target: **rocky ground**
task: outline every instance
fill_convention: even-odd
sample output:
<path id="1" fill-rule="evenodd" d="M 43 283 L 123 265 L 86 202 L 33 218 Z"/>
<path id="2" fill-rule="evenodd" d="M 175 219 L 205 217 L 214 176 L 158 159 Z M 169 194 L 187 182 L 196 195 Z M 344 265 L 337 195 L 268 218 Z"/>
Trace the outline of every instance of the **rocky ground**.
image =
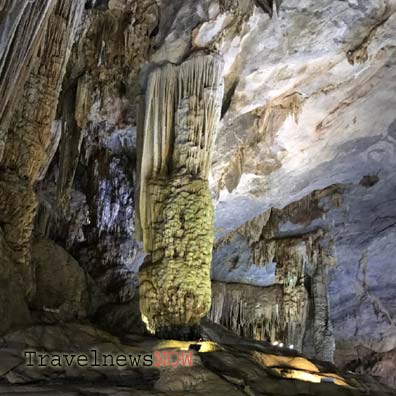
<path id="1" fill-rule="evenodd" d="M 341 374 L 332 364 L 311 361 L 294 351 L 283 348 L 275 347 L 263 342 L 243 340 L 219 326 L 207 323 L 203 327 L 203 339 L 200 352 L 193 351 L 193 363 L 191 367 L 146 367 L 123 369 L 108 367 L 94 368 L 90 367 L 80 368 L 75 367 L 58 369 L 48 368 L 26 367 L 23 350 L 33 350 L 48 353 L 82 353 L 93 348 L 102 353 L 125 354 L 148 353 L 159 350 L 187 350 L 190 342 L 162 341 L 152 337 L 130 334 L 119 339 L 88 324 L 74 324 L 35 326 L 12 332 L 2 337 L 0 347 L 0 395 L 44 395 L 81 396 L 115 395 L 119 396 L 136 395 L 231 395 L 239 396 L 304 395 L 395 395 L 396 391 L 379 384 L 375 380 L 349 372 Z"/>

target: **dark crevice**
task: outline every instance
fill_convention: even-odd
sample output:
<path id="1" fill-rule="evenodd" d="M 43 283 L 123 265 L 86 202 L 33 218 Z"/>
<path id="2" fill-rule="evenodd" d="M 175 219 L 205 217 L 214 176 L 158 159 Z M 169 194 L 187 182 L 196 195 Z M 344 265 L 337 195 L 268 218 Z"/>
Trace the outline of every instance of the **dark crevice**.
<path id="1" fill-rule="evenodd" d="M 221 118 L 223 118 L 229 108 L 233 97 L 237 86 L 239 82 L 239 79 L 236 79 L 233 83 L 229 89 L 224 95 L 224 97 L 221 112 Z"/>
<path id="2" fill-rule="evenodd" d="M 277 13 L 279 13 L 280 8 L 282 1 L 283 0 L 255 0 L 255 3 L 257 7 L 259 7 L 271 17 L 273 16 L 274 8 Z"/>

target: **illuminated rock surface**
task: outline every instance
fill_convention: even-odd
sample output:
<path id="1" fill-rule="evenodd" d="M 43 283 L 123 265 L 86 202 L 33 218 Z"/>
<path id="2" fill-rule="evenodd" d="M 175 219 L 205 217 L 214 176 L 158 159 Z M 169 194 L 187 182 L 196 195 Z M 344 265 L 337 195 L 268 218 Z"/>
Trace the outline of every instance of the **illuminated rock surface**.
<path id="1" fill-rule="evenodd" d="M 139 276 L 140 309 L 149 330 L 166 338 L 192 339 L 199 336 L 199 322 L 209 311 L 211 298 L 210 281 L 210 268 L 214 238 L 214 214 L 208 180 L 212 150 L 219 120 L 223 93 L 223 61 L 219 56 L 198 54 L 177 67 L 168 64 L 152 72 L 148 79 L 145 98 L 145 116 L 140 145 L 141 151 L 139 162 L 139 189 L 138 211 L 144 249 L 149 255 L 140 269 Z"/>
<path id="2" fill-rule="evenodd" d="M 75 367 L 58 369 L 38 367 L 26 367 L 22 350 L 35 350 L 50 353 L 60 352 L 89 354 L 90 350 L 95 349 L 98 357 L 103 354 L 126 355 L 134 355 L 165 351 L 185 351 L 190 343 L 175 341 L 160 341 L 153 337 L 126 335 L 121 339 L 87 325 L 77 324 L 68 324 L 61 326 L 34 326 L 5 335 L 0 346 L 0 378 L 10 384 L 0 383 L 0 392 L 4 394 L 33 395 L 48 394 L 73 395 L 178 395 L 270 395 L 395 395 L 396 391 L 362 376 L 346 374 L 335 369 L 333 365 L 308 360 L 294 351 L 283 348 L 273 347 L 266 343 L 243 340 L 218 326 L 203 324 L 203 334 L 207 333 L 218 342 L 200 342 L 202 347 L 200 352 L 193 352 L 192 366 L 122 368 L 110 367 Z"/>

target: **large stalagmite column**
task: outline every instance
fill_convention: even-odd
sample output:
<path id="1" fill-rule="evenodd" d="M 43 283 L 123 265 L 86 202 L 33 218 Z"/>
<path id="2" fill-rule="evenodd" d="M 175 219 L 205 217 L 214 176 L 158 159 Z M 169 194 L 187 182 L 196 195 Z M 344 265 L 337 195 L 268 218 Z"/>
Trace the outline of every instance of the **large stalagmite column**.
<path id="1" fill-rule="evenodd" d="M 164 338 L 193 338 L 197 336 L 199 321 L 210 309 L 211 294 L 210 283 L 210 268 L 213 240 L 213 207 L 208 181 L 212 148 L 219 120 L 223 93 L 223 61 L 218 55 L 200 53 L 178 66 L 169 64 L 155 69 L 149 77 L 146 90 L 144 123 L 140 133 L 139 183 L 138 222 L 145 250 L 148 256 L 139 273 L 140 306 L 143 319 L 149 330 Z"/>

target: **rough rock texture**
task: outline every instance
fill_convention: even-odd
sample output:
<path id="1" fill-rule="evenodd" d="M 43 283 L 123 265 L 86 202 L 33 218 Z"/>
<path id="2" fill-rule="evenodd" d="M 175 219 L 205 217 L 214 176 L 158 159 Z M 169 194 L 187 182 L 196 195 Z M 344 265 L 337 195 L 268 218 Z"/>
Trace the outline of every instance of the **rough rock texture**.
<path id="1" fill-rule="evenodd" d="M 225 95 L 223 105 L 223 118 L 214 151 L 212 189 L 216 199 L 216 232 L 220 238 L 272 207 L 282 207 L 336 183 L 345 184 L 341 207 L 328 212 L 324 219 L 314 220 L 314 225 L 320 223 L 326 231 L 328 242 L 333 244 L 337 265 L 332 267 L 330 273 L 316 276 L 329 279 L 329 302 L 334 334 L 340 349 L 343 344 L 353 356 L 353 348 L 361 343 L 378 351 L 393 350 L 394 334 L 392 292 L 385 277 L 394 278 L 392 241 L 394 214 L 392 210 L 394 154 L 394 117 L 395 1 L 312 1 L 284 2 L 271 19 L 268 14 L 268 7 L 257 7 L 250 1 L 231 1 L 211 2 L 207 7 L 200 2 L 175 4 L 164 15 L 174 14 L 173 22 L 159 24 L 158 42 L 165 36 L 164 44 L 150 57 L 154 61 L 178 61 L 188 54 L 190 48 L 208 48 L 218 50 L 225 59 Z M 221 280 L 255 284 L 258 267 L 252 266 L 250 270 Z M 360 274 L 359 260 L 368 248 L 366 280 Z M 320 311 L 326 312 L 326 286 L 315 293 L 323 294 Z M 246 244 L 241 244 L 239 255 L 245 256 Z M 298 228 L 310 230 L 313 226 L 308 222 Z M 228 265 L 219 266 L 227 274 Z M 329 315 L 325 314 L 320 320 L 326 322 Z"/>
<path id="2" fill-rule="evenodd" d="M 181 365 L 177 367 L 108 367 L 79 367 L 75 366 L 59 368 L 44 367 L 26 367 L 23 350 L 32 350 L 44 352 L 48 354 L 72 353 L 85 354 L 90 357 L 90 351 L 95 348 L 97 356 L 104 354 L 125 355 L 138 356 L 138 354 L 150 354 L 156 351 L 186 351 L 190 343 L 161 341 L 155 338 L 129 335 L 121 339 L 87 325 L 75 324 L 67 324 L 62 326 L 33 326 L 6 334 L 2 339 L 0 345 L 0 393 L 10 395 L 32 395 L 55 394 L 64 396 L 101 395 L 116 395 L 120 396 L 139 395 L 228 395 L 232 396 L 255 395 L 269 396 L 314 395 L 343 396 L 352 395 L 396 395 L 395 391 L 363 376 L 357 375 L 352 376 L 337 370 L 334 366 L 309 360 L 295 352 L 272 347 L 267 343 L 246 341 L 213 325 L 205 325 L 202 330 L 217 342 L 201 342 L 201 352 L 193 352 L 191 367 Z"/>
<path id="3" fill-rule="evenodd" d="M 346 369 L 358 373 L 366 373 L 375 378 L 381 382 L 393 387 L 396 385 L 396 369 L 395 350 L 381 353 L 374 352 L 370 349 L 363 347 L 359 347 L 356 351 L 357 358 L 351 361 L 346 365 Z"/>
<path id="4" fill-rule="evenodd" d="M 220 128 L 213 161 L 213 188 L 218 198 L 216 209 L 216 230 L 220 238 L 240 225 L 271 207 L 281 207 L 335 183 L 345 183 L 341 206 L 315 221 L 331 232 L 326 239 L 332 242 L 337 263 L 329 273 L 329 305 L 333 331 L 340 354 L 340 361 L 357 358 L 357 346 L 363 345 L 377 352 L 393 351 L 395 337 L 393 293 L 390 283 L 396 273 L 393 261 L 394 212 L 392 203 L 394 192 L 394 110 L 396 106 L 393 93 L 395 88 L 395 2 L 370 1 L 324 2 L 303 1 L 283 3 L 278 16 L 271 19 L 256 8 L 236 35 L 226 28 L 228 20 L 220 15 L 214 20 L 197 28 L 195 38 L 198 46 L 212 39 L 213 45 L 222 46 L 226 61 L 226 94 L 230 99 L 224 110 L 223 124 Z M 254 283 L 258 268 L 252 267 L 251 272 L 231 276 L 234 282 Z M 240 257 L 246 255 L 244 243 L 239 252 Z M 292 222 L 284 227 L 297 228 Z M 300 228 L 311 228 L 309 222 Z"/>
<path id="5" fill-rule="evenodd" d="M 50 320 L 54 322 L 65 321 L 71 321 L 87 317 L 89 298 L 86 275 L 76 260 L 67 253 L 63 248 L 48 240 L 37 240 L 32 247 L 32 264 L 35 269 L 35 282 L 37 286 L 37 290 L 32 301 L 31 305 L 36 314 L 39 313 L 41 320 Z"/>
<path id="6" fill-rule="evenodd" d="M 41 0 L 33 2 L 27 1 L 9 0 L 11 1 L 3 1 L 0 6 L 0 71 L 1 75 L 0 86 L 0 161 L 3 154 L 7 132 L 13 108 L 28 76 L 32 66 L 32 59 L 36 53 L 43 34 L 46 28 L 46 24 L 49 16 L 55 4 L 54 0 Z"/>
<path id="7" fill-rule="evenodd" d="M 35 229 L 38 234 L 55 240 L 70 252 L 89 275 L 91 298 L 90 316 L 115 332 L 127 328 L 135 330 L 140 327 L 137 297 L 137 271 L 144 258 L 139 243 L 135 241 L 134 214 L 137 103 L 138 99 L 138 72 L 144 62 L 150 46 L 150 35 L 157 25 L 157 7 L 154 1 L 109 2 L 108 6 L 94 3 L 87 4 L 80 36 L 73 49 L 64 83 L 54 129 L 56 153 L 46 175 L 39 185 L 40 204 Z"/>
<path id="8" fill-rule="evenodd" d="M 210 307 L 210 269 L 214 236 L 213 207 L 208 181 L 212 149 L 220 116 L 223 88 L 222 72 L 224 63 L 217 54 L 197 54 L 177 67 L 168 64 L 152 72 L 147 83 L 145 102 L 145 115 L 141 141 L 141 157 L 139 161 L 139 220 L 144 248 L 149 255 L 140 269 L 139 276 L 140 306 L 143 318 L 149 330 L 166 337 L 190 339 L 197 336 L 197 327 L 201 318 L 207 313 Z"/>
<path id="9" fill-rule="evenodd" d="M 208 316 L 211 321 L 221 324 L 232 331 L 245 337 L 259 340 L 274 341 L 278 340 L 281 335 L 281 331 L 276 331 L 278 326 L 283 324 L 283 318 L 279 318 L 279 313 L 282 309 L 283 298 L 282 289 L 279 285 L 264 287 L 253 286 L 248 284 L 228 283 L 212 281 L 212 297 L 211 310 Z M 305 319 L 304 310 L 302 306 L 303 315 L 301 316 Z M 300 336 L 297 342 L 301 341 Z"/>
<path id="10" fill-rule="evenodd" d="M 396 344 L 394 289 L 395 280 L 395 160 L 396 2 L 392 0 L 293 0 L 287 1 L 243 0 L 194 0 L 26 1 L 4 0 L 0 2 L 0 198 L 1 271 L 0 310 L 3 316 L 0 331 L 31 321 L 27 306 L 36 293 L 35 269 L 30 260 L 32 230 L 41 237 L 55 241 L 75 258 L 90 278 L 89 317 L 109 329 L 123 331 L 140 328 L 138 307 L 137 274 L 144 257 L 134 229 L 136 181 L 136 133 L 139 95 L 145 92 L 149 74 L 164 63 L 181 64 L 196 51 L 220 54 L 224 60 L 224 94 L 221 125 L 215 142 L 209 179 L 214 204 L 217 241 L 212 278 L 225 284 L 216 296 L 213 317 L 241 334 L 295 339 L 296 329 L 302 329 L 294 343 L 310 355 L 330 359 L 336 342 L 335 359 L 340 365 L 352 361 L 360 370 L 383 376 L 391 384 L 389 371 Z M 253 307 L 251 287 L 260 287 L 258 295 L 267 296 L 268 290 L 282 289 L 280 322 L 268 321 L 269 310 Z M 239 294 L 247 304 L 240 307 L 246 322 L 235 316 Z M 229 283 L 240 283 L 237 291 Z M 295 203 L 295 215 L 288 213 Z"/>
<path id="11" fill-rule="evenodd" d="M 2 213 L 1 221 L 6 224 L 5 237 L 14 252 L 14 259 L 20 267 L 20 271 L 25 282 L 27 295 L 34 291 L 34 285 L 32 279 L 32 270 L 29 264 L 30 239 L 33 226 L 33 219 L 37 199 L 32 187 L 38 179 L 41 169 L 48 160 L 47 150 L 50 144 L 52 120 L 55 116 L 58 98 L 77 23 L 82 11 L 82 5 L 71 1 L 57 1 L 49 17 L 41 45 L 39 47 L 36 61 L 25 84 L 22 99 L 15 111 L 9 125 L 6 145 L 1 163 L 3 169 L 2 174 L 12 179 L 9 186 L 3 177 L 1 196 L 5 203 Z M 24 200 L 22 204 L 14 199 L 15 189 L 20 189 Z"/>
<path id="12" fill-rule="evenodd" d="M 71 47 L 83 6 L 73 1 L 59 0 L 51 3 L 47 1 L 29 2 L 24 1 L 17 5 L 15 1 L 2 2 L 1 9 L 2 32 L 1 57 L 1 89 L 7 91 L 2 98 L 0 141 L 6 146 L 0 144 L 0 224 L 3 231 L 4 243 L 10 262 L 5 261 L 5 266 L 12 266 L 7 271 L 12 283 L 21 285 L 22 296 L 32 297 L 35 291 L 33 276 L 34 272 L 30 263 L 30 245 L 37 199 L 33 188 L 41 169 L 48 160 L 47 152 L 50 142 L 51 123 L 55 115 L 59 94 Z M 17 94 L 23 89 L 16 107 L 16 98 L 10 99 L 10 93 Z M 19 295 L 15 297 L 14 304 L 22 301 Z M 15 312 L 22 312 L 25 308 L 22 304 Z M 6 304 L 2 309 L 10 309 Z M 17 280 L 12 280 L 15 273 Z M 7 288 L 0 293 L 7 293 Z"/>
<path id="13" fill-rule="evenodd" d="M 0 323 L 0 332 L 3 333 L 13 327 L 25 325 L 31 323 L 31 316 L 26 302 L 24 298 L 23 287 L 22 289 L 23 283 L 15 268 L 15 264 L 10 257 L 11 257 L 11 252 L 3 237 L 3 234 L 0 230 L 0 291 L 0 316 L 2 319 Z"/>
<path id="14" fill-rule="evenodd" d="M 231 280 L 241 282 L 237 286 L 224 284 L 222 289 L 214 292 L 211 318 L 216 321 L 239 333 L 274 342 L 281 342 L 323 360 L 333 360 L 334 340 L 329 314 L 327 283 L 327 270 L 334 265 L 334 252 L 331 244 L 326 238 L 326 232 L 319 222 L 328 210 L 339 205 L 340 186 L 334 186 L 326 190 L 314 192 L 305 198 L 282 209 L 273 209 L 247 223 L 235 232 L 218 242 L 214 255 L 212 271 L 212 278 L 224 282 Z M 252 283 L 257 292 L 249 292 Z M 215 302 L 225 300 L 219 307 Z M 241 292 L 248 295 L 240 297 Z M 268 298 L 257 297 L 262 294 Z"/>

